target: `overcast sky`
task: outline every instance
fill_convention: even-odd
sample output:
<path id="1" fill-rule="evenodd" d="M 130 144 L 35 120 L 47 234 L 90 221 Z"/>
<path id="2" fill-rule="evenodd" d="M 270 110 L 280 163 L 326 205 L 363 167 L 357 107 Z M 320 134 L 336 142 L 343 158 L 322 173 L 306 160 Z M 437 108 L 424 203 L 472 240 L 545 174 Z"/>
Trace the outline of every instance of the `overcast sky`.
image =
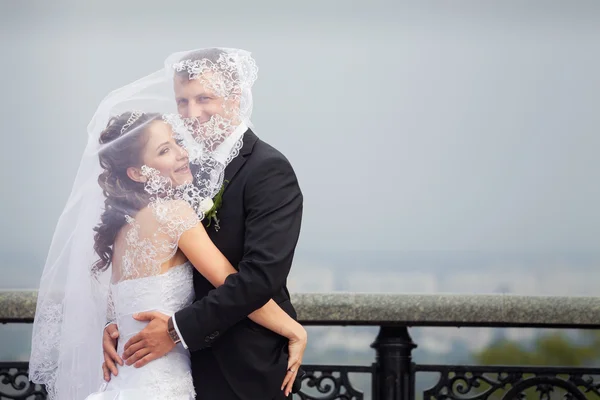
<path id="1" fill-rule="evenodd" d="M 86 126 L 106 93 L 160 68 L 170 52 L 213 46 L 239 47 L 251 51 L 259 66 L 253 120 L 258 135 L 287 155 L 297 172 L 306 200 L 300 251 L 340 252 L 351 250 L 597 251 L 600 235 L 600 51 L 600 3 L 593 1 L 420 1 L 412 5 L 398 1 L 213 1 L 113 1 L 0 1 L 0 88 L 0 129 L 4 145 L 1 161 L 2 194 L 0 250 L 5 266 L 38 278 L 58 218 L 68 196 L 86 140 Z"/>

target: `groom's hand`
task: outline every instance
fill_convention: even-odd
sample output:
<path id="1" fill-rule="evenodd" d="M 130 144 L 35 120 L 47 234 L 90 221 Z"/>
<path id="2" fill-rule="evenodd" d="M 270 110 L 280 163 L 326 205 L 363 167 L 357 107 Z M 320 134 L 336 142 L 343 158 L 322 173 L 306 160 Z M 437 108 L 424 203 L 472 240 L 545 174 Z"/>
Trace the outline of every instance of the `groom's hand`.
<path id="1" fill-rule="evenodd" d="M 123 357 L 127 365 L 133 365 L 137 368 L 141 367 L 152 361 L 165 355 L 173 349 L 176 345 L 168 334 L 168 316 L 159 312 L 144 312 L 133 315 L 134 319 L 141 321 L 150 321 L 145 328 L 126 343 L 124 349 Z"/>

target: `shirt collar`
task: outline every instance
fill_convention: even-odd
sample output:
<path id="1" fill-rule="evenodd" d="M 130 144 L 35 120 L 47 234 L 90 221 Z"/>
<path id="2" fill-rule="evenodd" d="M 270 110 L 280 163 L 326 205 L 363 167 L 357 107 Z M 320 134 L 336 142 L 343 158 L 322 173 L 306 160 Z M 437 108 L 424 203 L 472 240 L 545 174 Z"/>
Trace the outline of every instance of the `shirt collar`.
<path id="1" fill-rule="evenodd" d="M 213 157 L 218 161 L 224 164 L 226 163 L 227 159 L 234 150 L 234 147 L 240 143 L 244 133 L 248 130 L 247 123 L 241 122 L 234 130 L 218 147 L 215 151 Z M 237 150 L 239 151 L 239 147 Z"/>

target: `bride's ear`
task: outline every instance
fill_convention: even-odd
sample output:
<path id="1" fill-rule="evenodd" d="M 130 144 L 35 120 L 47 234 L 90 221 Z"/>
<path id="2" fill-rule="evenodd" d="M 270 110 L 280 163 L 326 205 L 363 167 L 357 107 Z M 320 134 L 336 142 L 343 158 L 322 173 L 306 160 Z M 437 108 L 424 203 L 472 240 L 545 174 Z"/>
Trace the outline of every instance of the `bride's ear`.
<path id="1" fill-rule="evenodd" d="M 144 183 L 147 181 L 147 177 L 143 175 L 141 169 L 139 168 L 133 167 L 129 167 L 127 170 L 127 176 L 132 180 L 136 182 Z"/>

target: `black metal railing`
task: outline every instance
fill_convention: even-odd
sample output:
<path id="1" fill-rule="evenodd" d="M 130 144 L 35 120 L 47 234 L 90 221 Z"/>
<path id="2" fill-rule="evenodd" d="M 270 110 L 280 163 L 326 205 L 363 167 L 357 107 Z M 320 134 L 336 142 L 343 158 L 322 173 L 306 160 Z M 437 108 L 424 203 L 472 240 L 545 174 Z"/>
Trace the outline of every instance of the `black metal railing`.
<path id="1" fill-rule="evenodd" d="M 47 395 L 45 388 L 41 385 L 37 385 L 30 382 L 28 378 L 28 362 L 0 362 L 0 399 L 5 400 L 27 400 L 31 399 L 36 400 L 42 400 L 46 399 Z"/>
<path id="2" fill-rule="evenodd" d="M 366 373 L 371 375 L 372 381 L 370 399 L 436 399 L 459 400 L 500 399 L 513 400 L 532 399 L 549 400 L 554 398 L 567 399 L 600 399 L 600 368 L 500 366 L 454 365 L 422 365 L 412 362 L 411 352 L 416 346 L 412 341 L 406 327 L 389 327 L 383 326 L 376 340 L 372 346 L 377 350 L 377 361 L 370 366 L 326 366 L 310 365 L 305 367 L 309 372 L 305 378 L 303 388 L 316 388 L 321 396 L 300 394 L 302 400 L 345 399 L 361 400 L 365 398 L 365 394 L 353 387 L 347 375 L 352 372 Z M 436 373 L 439 377 L 435 384 L 421 393 L 415 393 L 415 380 L 419 373 Z"/>
<path id="3" fill-rule="evenodd" d="M 364 366 L 326 365 L 306 365 L 302 391 L 293 399 L 310 400 L 381 400 L 446 399 L 450 400 L 521 399 L 549 400 L 554 399 L 600 399 L 600 368 L 499 366 L 451 365 L 424 365 L 413 363 L 412 352 L 417 346 L 410 337 L 408 326 L 484 326 L 495 327 L 522 326 L 600 329 L 600 298 L 563 298 L 564 303 L 538 298 L 527 299 L 538 312 L 546 313 L 546 324 L 536 315 L 529 324 L 517 306 L 509 310 L 506 305 L 512 303 L 502 296 L 495 298 L 502 303 L 500 308 L 490 296 L 485 297 L 486 302 L 498 315 L 490 315 L 477 321 L 470 317 L 450 319 L 453 311 L 473 304 L 473 296 L 463 296 L 463 304 L 454 297 L 453 309 L 441 314 L 439 301 L 448 303 L 448 299 L 432 296 L 436 316 L 432 317 L 421 297 L 417 299 L 418 313 L 411 313 L 404 304 L 398 306 L 398 312 L 390 314 L 373 300 L 379 295 L 328 295 L 314 295 L 295 296 L 294 301 L 298 305 L 300 320 L 307 325 L 378 325 L 379 332 L 372 345 L 376 355 L 374 363 Z M 0 363 L 0 400 L 46 399 L 46 393 L 43 387 L 28 382 L 26 362 Z M 367 375 L 372 385 L 368 394 L 354 387 L 349 374 Z M 415 383 L 418 375 L 436 373 L 436 382 L 428 388 L 417 393 Z M 0 323 L 31 322 L 31 315 L 21 311 L 23 318 L 7 312 L 2 314 L 0 308 Z M 385 320 L 376 321 L 376 312 L 385 314 Z M 419 296 L 394 296 L 399 301 Z M 550 304 L 551 308 L 539 310 L 540 304 Z M 323 311 L 333 303 L 337 308 Z M 386 307 L 390 307 L 390 297 L 386 297 Z M 328 311 L 331 319 L 324 318 Z"/>

